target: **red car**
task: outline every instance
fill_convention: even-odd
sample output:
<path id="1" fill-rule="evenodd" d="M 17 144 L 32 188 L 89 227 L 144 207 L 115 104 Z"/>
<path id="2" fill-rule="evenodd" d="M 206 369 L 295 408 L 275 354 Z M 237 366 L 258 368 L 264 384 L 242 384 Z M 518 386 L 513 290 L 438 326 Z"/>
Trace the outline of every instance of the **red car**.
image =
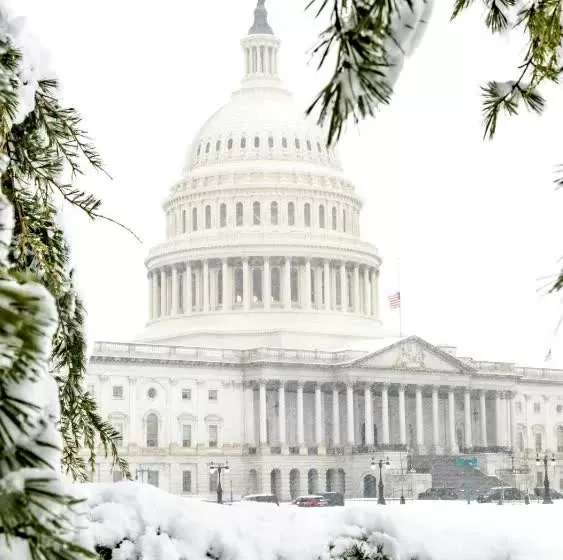
<path id="1" fill-rule="evenodd" d="M 299 507 L 328 507 L 329 505 L 328 501 L 324 497 L 315 495 L 309 496 L 303 496 L 299 497 L 293 501 L 293 504 Z"/>

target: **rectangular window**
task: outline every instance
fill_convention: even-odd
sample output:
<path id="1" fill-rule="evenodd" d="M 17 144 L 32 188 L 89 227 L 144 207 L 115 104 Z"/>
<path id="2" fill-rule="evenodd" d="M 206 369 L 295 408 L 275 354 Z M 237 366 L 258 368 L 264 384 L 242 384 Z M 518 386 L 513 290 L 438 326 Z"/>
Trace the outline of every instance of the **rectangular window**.
<path id="1" fill-rule="evenodd" d="M 115 430 L 118 434 L 119 435 L 114 438 L 115 445 L 119 447 L 123 446 L 123 435 L 124 427 L 122 422 L 112 422 L 112 425 Z"/>
<path id="2" fill-rule="evenodd" d="M 123 480 L 123 476 L 122 472 L 118 471 L 113 471 L 113 482 L 119 482 Z"/>
<path id="3" fill-rule="evenodd" d="M 157 487 L 159 486 L 159 471 L 157 470 L 148 470 L 147 475 L 147 483 Z"/>
<path id="4" fill-rule="evenodd" d="M 182 476 L 182 492 L 187 493 L 191 493 L 192 491 L 192 475 L 191 471 L 183 471 Z"/>
<path id="5" fill-rule="evenodd" d="M 218 473 L 215 471 L 214 473 L 210 473 L 209 478 L 209 491 L 212 492 L 217 492 L 218 484 Z"/>
<path id="6" fill-rule="evenodd" d="M 212 389 L 211 388 L 208 392 L 208 400 L 211 401 L 218 401 L 218 390 Z"/>
<path id="7" fill-rule="evenodd" d="M 209 447 L 212 448 L 216 448 L 218 445 L 218 426 L 216 425 L 209 425 L 208 429 L 209 435 Z"/>
<path id="8" fill-rule="evenodd" d="M 182 389 L 182 400 L 191 400 L 191 389 Z"/>
<path id="9" fill-rule="evenodd" d="M 182 425 L 182 447 L 188 448 L 191 447 L 192 433 L 192 428 L 191 424 L 186 424 Z"/>
<path id="10" fill-rule="evenodd" d="M 112 387 L 112 392 L 113 398 L 118 399 L 122 399 L 123 397 L 123 386 L 117 386 L 117 385 Z"/>
<path id="11" fill-rule="evenodd" d="M 536 452 L 541 452 L 542 450 L 542 434 L 540 433 L 536 433 L 535 436 L 535 446 Z"/>
<path id="12" fill-rule="evenodd" d="M 534 413 L 539 414 L 541 411 L 541 403 L 537 402 L 535 403 L 534 404 Z"/>

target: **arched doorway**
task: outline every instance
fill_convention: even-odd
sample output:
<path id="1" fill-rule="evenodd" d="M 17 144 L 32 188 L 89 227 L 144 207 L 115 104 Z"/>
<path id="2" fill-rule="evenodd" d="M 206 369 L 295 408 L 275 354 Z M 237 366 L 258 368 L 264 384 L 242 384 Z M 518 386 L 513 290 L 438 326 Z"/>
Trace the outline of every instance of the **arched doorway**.
<path id="1" fill-rule="evenodd" d="M 363 484 L 364 485 L 363 494 L 364 498 L 376 498 L 377 487 L 376 484 L 376 476 L 368 474 L 364 477 Z"/>
<path id="2" fill-rule="evenodd" d="M 281 500 L 281 471 L 278 469 L 273 469 L 270 474 L 270 479 L 271 493 L 279 499 L 277 500 Z"/>
<path id="3" fill-rule="evenodd" d="M 292 500 L 293 500 L 300 496 L 300 471 L 294 468 L 290 471 L 289 476 L 289 481 L 290 495 Z"/>
<path id="4" fill-rule="evenodd" d="M 315 494 L 319 491 L 318 488 L 318 471 L 315 469 L 310 469 L 308 472 L 308 495 Z"/>

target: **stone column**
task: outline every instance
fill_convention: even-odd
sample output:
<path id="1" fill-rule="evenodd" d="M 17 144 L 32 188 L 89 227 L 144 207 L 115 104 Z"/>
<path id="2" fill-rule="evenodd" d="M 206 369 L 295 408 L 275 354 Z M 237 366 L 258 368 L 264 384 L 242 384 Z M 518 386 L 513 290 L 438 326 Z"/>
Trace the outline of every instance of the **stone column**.
<path id="1" fill-rule="evenodd" d="M 299 453 L 302 455 L 307 455 L 307 450 L 305 445 L 304 428 L 304 397 L 303 395 L 304 385 L 302 382 L 298 382 L 297 387 L 297 441 L 299 448 Z"/>
<path id="2" fill-rule="evenodd" d="M 480 396 L 480 422 L 481 440 L 481 444 L 484 448 L 488 446 L 487 433 L 487 426 L 486 403 L 486 391 L 481 389 Z"/>
<path id="3" fill-rule="evenodd" d="M 318 453 L 322 455 L 322 450 L 324 450 L 324 420 L 322 406 L 322 394 L 321 385 L 319 382 L 315 387 L 315 443 L 318 449 Z"/>
<path id="4" fill-rule="evenodd" d="M 423 453 L 424 443 L 424 426 L 423 419 L 422 396 L 422 387 L 418 384 L 415 389 L 416 415 L 416 439 L 419 453 Z"/>
<path id="5" fill-rule="evenodd" d="M 154 318 L 153 313 L 154 306 L 153 299 L 153 276 L 152 272 L 148 272 L 147 276 L 148 284 L 148 317 L 149 321 Z"/>
<path id="6" fill-rule="evenodd" d="M 450 449 L 451 453 L 458 453 L 458 447 L 456 439 L 455 418 L 455 397 L 454 388 L 450 387 L 448 391 L 448 402 L 449 424 L 450 445 Z"/>
<path id="7" fill-rule="evenodd" d="M 160 313 L 159 296 L 158 275 L 158 271 L 152 271 L 151 275 L 153 279 L 152 282 L 152 290 L 153 288 L 152 297 L 152 320 L 158 319 Z"/>
<path id="8" fill-rule="evenodd" d="M 271 306 L 271 280 L 270 261 L 268 257 L 264 257 L 263 266 L 263 291 L 264 305 L 264 309 L 269 310 Z"/>
<path id="9" fill-rule="evenodd" d="M 360 304 L 360 289 L 359 272 L 359 268 L 358 264 L 354 264 L 353 269 L 353 313 L 361 313 Z"/>
<path id="10" fill-rule="evenodd" d="M 364 388 L 364 408 L 365 416 L 364 414 L 365 428 L 365 444 L 368 446 L 374 446 L 373 416 L 372 407 L 372 395 L 370 386 L 369 385 Z"/>
<path id="11" fill-rule="evenodd" d="M 279 426 L 278 424 L 279 439 L 280 447 L 281 445 L 282 454 L 289 454 L 289 450 L 287 446 L 286 435 L 286 416 L 285 393 L 285 386 L 283 382 L 280 382 L 278 389 L 278 416 Z"/>
<path id="12" fill-rule="evenodd" d="M 339 393 L 338 388 L 334 384 L 332 394 L 332 402 L 333 424 L 333 447 L 337 447 L 340 446 L 340 424 L 339 401 Z"/>
<path id="13" fill-rule="evenodd" d="M 192 314 L 192 302 L 193 298 L 192 291 L 192 270 L 190 262 L 187 262 L 185 271 L 184 276 L 184 314 Z"/>
<path id="14" fill-rule="evenodd" d="M 304 273 L 305 277 L 304 288 L 304 303 L 305 309 L 310 309 L 311 307 L 311 263 L 310 259 L 306 259 Z"/>
<path id="15" fill-rule="evenodd" d="M 363 275 L 364 291 L 363 314 L 367 316 L 371 316 L 371 287 L 369 275 L 370 273 L 368 267 L 364 267 Z"/>
<path id="16" fill-rule="evenodd" d="M 348 445 L 353 446 L 355 445 L 354 412 L 354 390 L 352 384 L 348 384 L 347 387 L 347 441 Z"/>
<path id="17" fill-rule="evenodd" d="M 380 310 L 379 287 L 379 269 L 377 269 L 374 274 L 375 280 L 375 286 L 373 298 L 374 302 L 374 314 L 379 321 L 380 317 Z"/>
<path id="18" fill-rule="evenodd" d="M 516 394 L 515 392 L 509 392 L 510 404 L 510 423 L 511 431 L 510 445 L 512 450 L 515 450 L 517 443 L 517 435 L 516 412 L 516 402 L 515 398 Z M 546 437 L 550 432 L 550 424 L 546 423 Z M 551 446 L 552 450 L 557 446 Z M 548 409 L 547 402 L 545 408 Z"/>
<path id="19" fill-rule="evenodd" d="M 464 411 L 465 447 L 470 450 L 473 446 L 472 437 L 471 410 L 471 393 L 469 388 L 465 388 L 464 395 Z"/>
<path id="20" fill-rule="evenodd" d="M 243 283 L 243 311 L 249 311 L 250 309 L 251 292 L 250 289 L 250 276 L 249 263 L 248 258 L 242 258 Z"/>
<path id="21" fill-rule="evenodd" d="M 246 385 L 244 390 L 245 398 L 245 414 L 246 436 L 246 443 L 251 447 L 255 447 L 256 445 L 255 423 L 254 404 L 254 387 L 251 385 Z"/>
<path id="22" fill-rule="evenodd" d="M 164 268 L 160 270 L 160 278 L 161 282 L 160 287 L 160 316 L 163 317 L 168 315 L 167 302 L 167 276 Z"/>
<path id="23" fill-rule="evenodd" d="M 222 307 L 223 311 L 231 310 L 231 292 L 230 271 L 228 261 L 229 260 L 225 258 L 222 262 Z"/>
<path id="24" fill-rule="evenodd" d="M 264 381 L 259 382 L 259 436 L 260 446 L 264 448 L 268 447 L 267 434 L 267 424 L 266 391 L 266 386 Z"/>
<path id="25" fill-rule="evenodd" d="M 433 450 L 436 455 L 442 452 L 440 445 L 439 438 L 439 397 L 438 386 L 432 386 L 432 417 L 433 439 Z"/>
<path id="26" fill-rule="evenodd" d="M 172 273 L 171 288 L 172 292 L 171 296 L 171 315 L 177 315 L 179 312 L 179 304 L 178 281 L 178 270 L 176 266 L 172 266 Z"/>
<path id="27" fill-rule="evenodd" d="M 330 272 L 331 274 L 330 268 L 330 264 L 328 260 L 324 260 L 324 275 L 323 279 L 324 285 L 324 309 L 329 312 L 331 308 L 331 291 Z"/>
<path id="28" fill-rule="evenodd" d="M 206 258 L 202 262 L 202 276 L 203 299 L 203 312 L 205 313 L 209 312 L 210 293 L 209 286 L 209 262 Z"/>
<path id="29" fill-rule="evenodd" d="M 496 432 L 496 442 L 498 446 L 504 446 L 504 437 L 502 421 L 502 413 L 501 392 L 496 390 L 495 395 L 495 410 Z"/>
<path id="30" fill-rule="evenodd" d="M 390 442 L 389 421 L 388 385 L 389 384 L 382 384 L 381 388 L 382 416 L 382 443 L 387 446 Z"/>
<path id="31" fill-rule="evenodd" d="M 286 309 L 291 309 L 291 258 L 286 257 L 284 263 L 284 287 L 283 291 L 284 307 Z"/>
<path id="32" fill-rule="evenodd" d="M 399 406 L 399 420 L 400 442 L 401 445 L 407 445 L 406 428 L 406 414 L 405 391 L 405 386 L 400 384 L 398 388 Z"/>
<path id="33" fill-rule="evenodd" d="M 345 263 L 341 263 L 339 269 L 340 267 L 340 278 L 341 306 L 341 310 L 346 312 L 348 309 L 348 300 L 347 285 L 347 281 L 346 268 Z"/>

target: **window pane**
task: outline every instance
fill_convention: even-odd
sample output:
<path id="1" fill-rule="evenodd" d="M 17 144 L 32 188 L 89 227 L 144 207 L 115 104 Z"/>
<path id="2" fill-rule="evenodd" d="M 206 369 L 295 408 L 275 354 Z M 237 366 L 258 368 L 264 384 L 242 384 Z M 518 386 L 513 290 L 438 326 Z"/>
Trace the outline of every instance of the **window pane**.
<path id="1" fill-rule="evenodd" d="M 287 138 L 283 137 L 282 140 L 282 148 L 287 148 L 288 146 Z"/>
<path id="2" fill-rule="evenodd" d="M 217 140 L 216 145 L 216 150 L 217 152 L 221 150 L 220 149 L 221 144 L 220 140 Z"/>
<path id="3" fill-rule="evenodd" d="M 147 416 L 146 422 L 147 428 L 147 447 L 158 447 L 158 419 L 156 414 L 152 413 Z"/>
<path id="4" fill-rule="evenodd" d="M 239 226 L 243 226 L 243 204 L 239 202 L 239 203 L 236 204 L 236 225 Z"/>
<path id="5" fill-rule="evenodd" d="M 191 471 L 183 471 L 182 476 L 182 491 L 185 493 L 190 493 L 192 492 L 191 483 Z"/>
<path id="6" fill-rule="evenodd" d="M 257 136 L 255 136 L 254 139 L 254 147 L 257 148 L 260 146 L 260 138 Z"/>
<path id="7" fill-rule="evenodd" d="M 292 226 L 295 225 L 295 206 L 293 202 L 289 202 L 288 205 L 288 225 Z"/>
<path id="8" fill-rule="evenodd" d="M 208 392 L 208 400 L 213 401 L 217 401 L 218 399 L 218 390 L 212 389 L 211 388 Z"/>
<path id="9" fill-rule="evenodd" d="M 206 229 L 210 229 L 211 227 L 211 209 L 210 205 L 207 205 L 205 208 L 205 225 Z"/>
<path id="10" fill-rule="evenodd" d="M 226 203 L 225 205 L 224 203 L 220 205 L 220 227 L 226 227 Z"/>
<path id="11" fill-rule="evenodd" d="M 244 137 L 241 138 L 241 143 L 240 145 L 243 150 L 246 146 L 246 138 Z"/>
<path id="12" fill-rule="evenodd" d="M 182 399 L 185 400 L 191 400 L 191 389 L 182 389 Z"/>
<path id="13" fill-rule="evenodd" d="M 184 424 L 182 427 L 182 447 L 191 447 L 192 432 L 192 428 L 191 424 Z"/>
<path id="14" fill-rule="evenodd" d="M 230 150 L 232 149 L 233 144 L 233 140 L 231 139 L 229 139 L 227 145 L 227 149 Z"/>
<path id="15" fill-rule="evenodd" d="M 324 205 L 320 205 L 319 208 L 319 227 L 321 228 L 325 228 L 325 209 Z"/>
<path id="16" fill-rule="evenodd" d="M 198 219 L 197 208 L 193 208 L 192 211 L 192 231 L 197 231 L 198 229 Z"/>
<path id="17" fill-rule="evenodd" d="M 268 142 L 269 148 L 273 148 L 274 146 L 274 141 L 273 137 L 269 137 Z"/>
<path id="18" fill-rule="evenodd" d="M 305 227 L 310 227 L 311 223 L 311 207 L 309 203 L 304 204 L 304 223 Z"/>
<path id="19" fill-rule="evenodd" d="M 113 390 L 112 388 L 113 394 L 113 398 L 123 398 L 123 386 L 113 386 Z"/>
<path id="20" fill-rule="evenodd" d="M 272 202 L 271 205 L 271 224 L 274 225 L 278 225 L 278 203 L 276 202 Z"/>
<path id="21" fill-rule="evenodd" d="M 253 225 L 260 225 L 261 221 L 260 216 L 260 210 L 261 212 L 260 203 L 258 202 L 254 202 L 253 205 Z"/>
<path id="22" fill-rule="evenodd" d="M 333 207 L 332 210 L 332 229 L 335 230 L 337 229 L 337 212 L 335 207 Z"/>
<path id="23" fill-rule="evenodd" d="M 216 425 L 209 425 L 208 429 L 209 435 L 209 447 L 212 448 L 216 448 L 218 444 L 218 426 Z"/>

